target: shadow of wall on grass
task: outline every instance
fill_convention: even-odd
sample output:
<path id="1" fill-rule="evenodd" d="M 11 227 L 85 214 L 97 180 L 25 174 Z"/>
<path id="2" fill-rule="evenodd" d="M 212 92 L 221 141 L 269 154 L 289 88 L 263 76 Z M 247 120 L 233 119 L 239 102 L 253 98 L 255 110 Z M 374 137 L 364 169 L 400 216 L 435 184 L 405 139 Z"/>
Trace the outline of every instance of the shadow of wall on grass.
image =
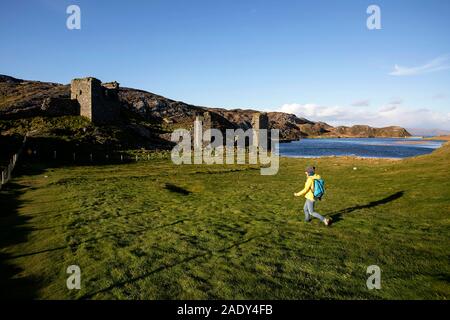
<path id="1" fill-rule="evenodd" d="M 28 234 L 33 230 L 26 225 L 29 218 L 18 215 L 18 208 L 24 204 L 20 199 L 20 195 L 24 193 L 25 186 L 13 183 L 8 183 L 0 192 L 0 207 L 2 208 L 0 216 L 0 247 L 3 249 L 9 246 L 19 244 L 27 241 Z M 34 279 L 23 277 L 18 277 L 24 270 L 10 261 L 12 254 L 4 253 L 0 253 L 0 299 L 28 299 L 35 298 L 37 294 L 37 283 Z"/>
<path id="2" fill-rule="evenodd" d="M 405 191 L 399 191 L 395 193 L 379 200 L 373 201 L 368 203 L 364 205 L 359 205 L 350 207 L 337 211 L 327 214 L 333 219 L 333 223 L 335 223 L 341 220 L 342 220 L 342 216 L 345 214 L 351 213 L 358 210 L 371 208 L 376 207 L 380 205 L 386 204 L 390 202 L 394 201 L 400 198 L 404 195 Z"/>
<path id="3" fill-rule="evenodd" d="M 13 178 L 10 182 L 2 186 L 0 193 L 0 248 L 4 249 L 10 246 L 18 245 L 27 242 L 30 233 L 35 230 L 32 225 L 28 224 L 31 217 L 24 216 L 19 214 L 19 208 L 26 204 L 20 197 L 31 187 L 23 184 L 17 183 L 15 179 L 24 175 L 38 175 L 44 173 L 46 169 L 50 167 L 48 164 L 38 162 L 30 163 L 21 156 L 12 174 Z M 38 297 L 39 281 L 29 276 L 28 277 L 20 276 L 25 270 L 17 265 L 14 260 L 17 255 L 3 252 L 0 255 L 0 299 L 32 299 Z"/>
<path id="4" fill-rule="evenodd" d="M 0 192 L 0 248 L 5 248 L 27 242 L 29 234 L 36 229 L 27 224 L 30 218 L 19 214 L 18 209 L 25 204 L 20 198 L 29 186 L 17 183 L 15 179 L 24 175 L 37 175 L 42 174 L 49 168 L 86 165 L 100 165 L 123 164 L 133 162 L 133 159 L 121 158 L 120 152 L 108 147 L 100 147 L 87 143 L 79 143 L 67 142 L 62 139 L 45 137 L 46 138 L 29 138 L 13 172 L 13 180 L 3 186 Z M 32 299 L 38 297 L 39 281 L 30 277 L 19 276 L 25 271 L 15 263 L 14 259 L 27 256 L 32 254 L 23 253 L 18 255 L 1 252 L 0 257 L 0 299 Z M 91 162 L 89 157 L 90 153 L 106 154 L 116 152 L 115 157 L 111 156 L 107 159 L 100 157 Z M 85 158 L 79 158 L 75 161 L 71 158 L 74 150 L 80 154 L 84 154 Z M 62 249 L 69 246 L 63 246 L 58 248 L 45 249 L 34 254 Z M 52 161 L 54 150 L 58 150 L 58 161 Z M 0 156 L 4 155 L 7 160 L 9 155 L 2 149 Z M 34 155 L 33 150 L 39 149 L 41 154 Z M 10 144 L 10 140 L 4 143 Z M 93 241 L 98 239 L 89 239 Z"/>

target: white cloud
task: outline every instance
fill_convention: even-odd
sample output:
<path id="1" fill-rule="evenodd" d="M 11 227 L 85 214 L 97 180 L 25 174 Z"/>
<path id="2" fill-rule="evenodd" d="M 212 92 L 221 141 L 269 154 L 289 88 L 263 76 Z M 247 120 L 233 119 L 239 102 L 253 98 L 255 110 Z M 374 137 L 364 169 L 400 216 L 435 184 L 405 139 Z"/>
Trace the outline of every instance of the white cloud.
<path id="1" fill-rule="evenodd" d="M 295 103 L 291 104 L 283 104 L 277 111 L 292 113 L 310 120 L 326 122 L 333 126 L 342 125 L 346 125 L 365 124 L 376 127 L 382 127 L 394 125 L 405 127 L 443 129 L 450 129 L 450 113 L 439 112 L 424 108 L 420 109 L 410 108 L 403 106 L 390 104 L 376 108 L 370 109 L 357 107 L 329 106 L 325 106 L 314 104 L 300 104 Z"/>
<path id="2" fill-rule="evenodd" d="M 448 98 L 448 96 L 446 94 L 442 93 L 438 93 L 432 96 L 433 101 L 434 100 L 443 100 Z"/>
<path id="3" fill-rule="evenodd" d="M 386 105 L 388 106 L 381 107 L 379 111 L 381 113 L 385 113 L 393 111 L 397 109 L 397 106 L 393 105 Z"/>
<path id="4" fill-rule="evenodd" d="M 388 103 L 391 105 L 399 105 L 403 103 L 403 99 L 399 98 L 392 98 L 390 102 Z"/>
<path id="5" fill-rule="evenodd" d="M 394 70 L 389 74 L 393 76 L 411 76 L 434 72 L 444 70 L 450 69 L 449 55 L 443 55 L 445 56 L 438 57 L 421 66 L 411 67 L 405 67 L 397 65 L 394 66 Z"/>
<path id="6" fill-rule="evenodd" d="M 356 101 L 351 104 L 353 106 L 369 106 L 370 104 L 370 100 L 366 99 L 364 100 L 360 100 Z"/>

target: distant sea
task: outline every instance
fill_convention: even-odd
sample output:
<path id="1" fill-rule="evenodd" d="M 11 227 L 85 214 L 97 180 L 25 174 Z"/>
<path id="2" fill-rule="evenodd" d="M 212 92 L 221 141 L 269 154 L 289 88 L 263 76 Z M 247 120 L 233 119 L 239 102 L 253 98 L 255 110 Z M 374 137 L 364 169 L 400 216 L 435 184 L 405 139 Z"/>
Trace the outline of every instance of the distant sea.
<path id="1" fill-rule="evenodd" d="M 306 158 L 330 156 L 352 156 L 368 158 L 404 158 L 427 154 L 440 147 L 446 141 L 434 140 L 424 140 L 420 138 L 327 138 L 322 139 L 302 139 L 298 141 L 293 141 L 289 143 L 281 143 L 279 149 L 280 156 L 291 157 L 302 157 Z"/>

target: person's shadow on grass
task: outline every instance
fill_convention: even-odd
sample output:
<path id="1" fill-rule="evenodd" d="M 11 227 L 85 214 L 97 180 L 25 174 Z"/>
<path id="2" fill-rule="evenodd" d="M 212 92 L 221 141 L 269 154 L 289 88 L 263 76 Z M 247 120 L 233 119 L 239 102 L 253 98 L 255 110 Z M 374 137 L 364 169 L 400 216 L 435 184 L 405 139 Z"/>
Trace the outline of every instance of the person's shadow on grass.
<path id="1" fill-rule="evenodd" d="M 347 208 L 337 211 L 336 211 L 329 214 L 327 215 L 332 218 L 333 223 L 335 223 L 341 220 L 343 215 L 346 214 L 359 210 L 364 209 L 371 208 L 391 202 L 396 200 L 400 198 L 404 195 L 404 191 L 400 191 L 391 195 L 376 201 L 369 202 L 368 204 L 363 205 L 359 205 Z"/>

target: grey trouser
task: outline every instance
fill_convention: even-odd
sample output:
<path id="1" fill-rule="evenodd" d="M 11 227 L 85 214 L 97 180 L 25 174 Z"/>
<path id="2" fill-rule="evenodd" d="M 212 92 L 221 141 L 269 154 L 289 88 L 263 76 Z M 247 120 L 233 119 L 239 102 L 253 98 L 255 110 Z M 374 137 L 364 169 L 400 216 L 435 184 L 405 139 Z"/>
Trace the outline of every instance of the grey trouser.
<path id="1" fill-rule="evenodd" d="M 311 220 L 311 216 L 315 217 L 321 220 L 322 222 L 324 219 L 324 217 L 319 214 L 320 213 L 314 212 L 314 201 L 307 199 L 306 200 L 303 210 L 304 208 L 305 216 L 305 221 L 309 221 Z"/>

